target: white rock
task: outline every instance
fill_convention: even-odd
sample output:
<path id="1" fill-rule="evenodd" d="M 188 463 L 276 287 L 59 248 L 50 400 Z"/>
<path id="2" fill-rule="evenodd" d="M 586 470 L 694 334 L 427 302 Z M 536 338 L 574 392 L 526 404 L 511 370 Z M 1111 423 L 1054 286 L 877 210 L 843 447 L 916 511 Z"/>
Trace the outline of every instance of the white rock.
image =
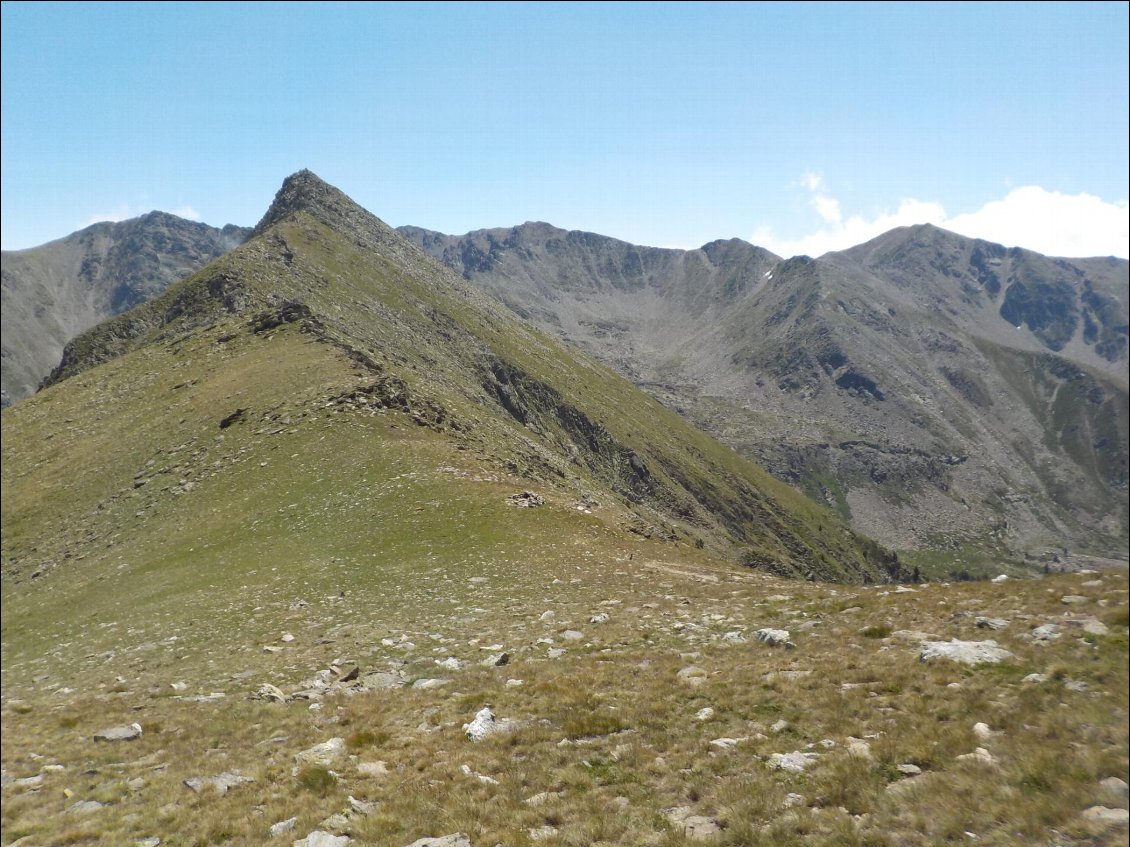
<path id="1" fill-rule="evenodd" d="M 677 807 L 666 811 L 667 818 L 676 828 L 680 828 L 685 837 L 694 840 L 702 840 L 711 839 L 722 831 L 716 821 L 706 816 L 693 814 L 692 810 L 688 807 Z"/>
<path id="2" fill-rule="evenodd" d="M 280 640 L 286 643 L 291 642 L 295 640 L 295 636 L 288 632 L 283 634 L 280 638 Z"/>
<path id="3" fill-rule="evenodd" d="M 357 770 L 360 775 L 371 778 L 379 778 L 387 775 L 389 772 L 386 762 L 382 761 L 374 762 L 360 762 L 357 766 Z"/>
<path id="4" fill-rule="evenodd" d="M 294 829 L 298 819 L 296 816 L 273 824 L 269 829 L 270 838 L 276 837 Z"/>
<path id="5" fill-rule="evenodd" d="M 1061 637 L 1058 625 L 1049 623 L 1040 626 L 1032 630 L 1028 637 L 1035 641 L 1048 641 L 1057 639 Z"/>
<path id="6" fill-rule="evenodd" d="M 307 837 L 293 842 L 293 847 L 344 847 L 350 843 L 351 839 L 347 836 L 334 834 L 320 830 L 316 830 L 309 833 Z"/>
<path id="7" fill-rule="evenodd" d="M 463 730 L 472 741 L 479 742 L 490 735 L 502 732 L 512 731 L 517 728 L 516 722 L 508 719 L 498 719 L 488 705 L 479 711 L 472 722 L 463 725 Z"/>
<path id="8" fill-rule="evenodd" d="M 107 729 L 100 732 L 94 735 L 93 740 L 97 742 L 131 741 L 140 738 L 143 733 L 141 725 L 136 722 L 128 726 L 120 726 Z"/>
<path id="9" fill-rule="evenodd" d="M 1047 675 L 1039 673 L 1032 673 L 1025 676 L 1021 681 L 1024 683 L 1041 683 L 1047 681 Z"/>
<path id="10" fill-rule="evenodd" d="M 607 622 L 610 620 L 610 616 L 604 612 L 600 612 L 589 619 L 589 624 L 602 624 Z"/>
<path id="11" fill-rule="evenodd" d="M 463 764 L 461 767 L 461 772 L 466 776 L 474 777 L 479 781 L 485 784 L 495 785 L 499 784 L 498 780 L 475 771 L 468 764 Z"/>
<path id="12" fill-rule="evenodd" d="M 539 620 L 543 622 L 547 622 L 555 620 L 556 616 L 555 612 L 551 610 L 547 610 L 540 615 Z"/>
<path id="13" fill-rule="evenodd" d="M 873 758 L 870 746 L 868 742 L 862 739 L 848 737 L 846 744 L 846 749 L 848 754 L 858 758 L 869 759 Z"/>
<path id="14" fill-rule="evenodd" d="M 83 800 L 75 803 L 68 807 L 67 812 L 75 814 L 87 814 L 95 812 L 104 808 L 104 804 L 93 800 Z"/>
<path id="15" fill-rule="evenodd" d="M 790 727 L 790 723 L 782 719 L 778 719 L 770 728 L 773 733 L 780 733 L 786 730 Z"/>
<path id="16" fill-rule="evenodd" d="M 677 679 L 682 683 L 693 687 L 697 687 L 703 684 L 706 680 L 706 671 L 699 667 L 693 665 L 682 668 L 677 674 Z"/>
<path id="17" fill-rule="evenodd" d="M 996 583 L 1001 583 L 1005 582 L 1009 580 L 1009 576 L 1006 574 L 1001 574 L 996 577 L 992 578 L 991 582 Z"/>
<path id="18" fill-rule="evenodd" d="M 294 757 L 298 763 L 303 764 L 317 765 L 327 767 L 345 754 L 346 747 L 344 739 L 335 737 L 298 753 Z"/>
<path id="19" fill-rule="evenodd" d="M 471 841 L 467 835 L 462 833 L 458 833 L 439 837 L 427 837 L 419 839 L 406 846 L 408 847 L 472 847 Z"/>
<path id="20" fill-rule="evenodd" d="M 739 739 L 727 737 L 722 737 L 710 741 L 710 747 L 718 751 L 724 752 L 734 749 L 739 743 Z"/>
<path id="21" fill-rule="evenodd" d="M 791 645 L 790 638 L 790 633 L 785 630 L 765 628 L 757 630 L 755 634 L 756 640 L 774 647 L 779 646 L 788 647 Z"/>
<path id="22" fill-rule="evenodd" d="M 1008 625 L 1008 621 L 1004 619 L 994 618 L 990 618 L 982 616 L 978 616 L 975 621 L 976 628 L 995 630 L 1000 630 L 1005 629 Z"/>
<path id="23" fill-rule="evenodd" d="M 725 633 L 722 637 L 722 642 L 728 644 L 740 644 L 746 642 L 746 638 L 740 631 L 734 630 Z"/>
<path id="24" fill-rule="evenodd" d="M 546 824 L 539 827 L 528 829 L 527 833 L 530 839 L 534 841 L 540 841 L 555 837 L 559 834 L 558 829 L 550 825 Z"/>
<path id="25" fill-rule="evenodd" d="M 908 776 L 915 776 L 921 774 L 922 772 L 921 768 L 911 763 L 904 763 L 897 766 L 897 770 L 898 772 Z"/>
<path id="26" fill-rule="evenodd" d="M 990 727 L 986 724 L 982 722 L 976 722 L 972 729 L 974 735 L 980 740 L 984 741 L 990 739 L 994 734 Z"/>
<path id="27" fill-rule="evenodd" d="M 561 634 L 562 639 L 566 641 L 571 641 L 575 642 L 580 641 L 585 637 L 582 632 L 574 630 L 567 630 Z"/>
<path id="28" fill-rule="evenodd" d="M 709 720 L 715 714 L 715 710 L 711 707 L 704 707 L 697 712 L 695 716 L 697 720 L 702 721 Z"/>
<path id="29" fill-rule="evenodd" d="M 1121 808 L 1110 808 L 1102 806 L 1093 806 L 1082 812 L 1081 817 L 1090 823 L 1099 825 L 1106 828 L 1123 827 L 1130 825 L 1130 812 Z"/>
<path id="30" fill-rule="evenodd" d="M 1079 595 L 1066 595 L 1061 598 L 1061 603 L 1070 605 L 1085 603 L 1089 600 L 1087 597 Z"/>
<path id="31" fill-rule="evenodd" d="M 1109 777 L 1104 779 L 1100 783 L 1101 787 L 1109 794 L 1124 801 L 1130 796 L 1130 787 L 1126 781 L 1117 777 Z"/>
<path id="32" fill-rule="evenodd" d="M 524 802 L 527 805 L 536 807 L 550 801 L 559 799 L 564 795 L 560 792 L 541 792 L 526 799 Z"/>
<path id="33" fill-rule="evenodd" d="M 453 670 L 460 670 L 462 666 L 460 661 L 454 657 L 448 657 L 442 660 L 435 660 L 435 664 L 446 669 Z"/>
<path id="34" fill-rule="evenodd" d="M 956 759 L 960 761 L 970 761 L 978 764 L 991 765 L 996 765 L 996 760 L 989 751 L 982 747 L 977 747 L 974 752 L 957 756 Z"/>
<path id="35" fill-rule="evenodd" d="M 919 657 L 925 662 L 939 657 L 970 665 L 990 663 L 998 663 L 1004 659 L 1013 658 L 1013 654 L 1002 648 L 994 641 L 962 641 L 953 638 L 950 642 L 925 642 Z"/>
<path id="36" fill-rule="evenodd" d="M 819 754 L 809 752 L 796 751 L 786 754 L 771 754 L 769 763 L 771 768 L 793 772 L 802 772 L 814 763 L 819 758 Z"/>

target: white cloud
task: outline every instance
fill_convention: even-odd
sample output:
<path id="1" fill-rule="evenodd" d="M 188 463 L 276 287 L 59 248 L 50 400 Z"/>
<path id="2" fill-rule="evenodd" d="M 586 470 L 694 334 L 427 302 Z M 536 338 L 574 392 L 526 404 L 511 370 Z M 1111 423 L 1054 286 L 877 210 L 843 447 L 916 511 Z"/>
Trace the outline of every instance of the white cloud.
<path id="1" fill-rule="evenodd" d="M 189 220 L 196 221 L 201 221 L 201 214 L 195 210 L 192 206 L 187 204 L 170 210 L 170 214 Z"/>
<path id="2" fill-rule="evenodd" d="M 957 215 L 946 220 L 943 226 L 955 232 L 1011 246 L 1026 247 L 1051 256 L 1084 257 L 1113 255 L 1130 259 L 1130 204 L 1125 199 L 1111 204 L 1091 194 L 1068 195 L 1035 186 L 1026 186 L 1011 190 L 1003 199 L 989 202 L 976 212 Z"/>
<path id="3" fill-rule="evenodd" d="M 872 217 L 856 215 L 843 220 L 838 201 L 829 194 L 821 174 L 806 172 L 799 183 L 811 193 L 810 203 L 824 224 L 815 231 L 795 239 L 777 236 L 770 227 L 759 227 L 752 235 L 752 242 L 783 256 L 805 255 L 816 256 L 857 245 L 897 227 L 925 223 L 931 223 L 961 234 L 1002 244 L 1027 248 L 1050 256 L 1083 257 L 1112 255 L 1130 259 L 1130 204 L 1126 200 L 1110 203 L 1090 194 L 1069 195 L 1035 186 L 1014 188 L 1002 199 L 989 202 L 978 210 L 950 217 L 940 203 L 909 198 L 902 200 L 894 211 L 884 211 Z"/>

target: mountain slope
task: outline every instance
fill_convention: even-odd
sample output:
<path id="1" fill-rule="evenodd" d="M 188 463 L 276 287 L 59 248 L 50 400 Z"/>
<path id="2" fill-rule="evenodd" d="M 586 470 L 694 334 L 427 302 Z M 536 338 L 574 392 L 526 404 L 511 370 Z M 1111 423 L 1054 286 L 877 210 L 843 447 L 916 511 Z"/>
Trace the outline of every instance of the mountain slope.
<path id="1" fill-rule="evenodd" d="M 405 227 L 405 234 L 511 308 L 603 359 L 725 441 L 852 520 L 854 526 L 901 550 L 973 545 L 1021 556 L 1071 544 L 1118 555 L 1127 549 L 1126 402 L 1127 262 L 1113 259 L 1062 260 L 969 239 L 928 226 L 899 229 L 844 253 L 784 261 L 740 241 L 718 242 L 690 252 L 640 248 L 598 236 L 531 224 L 455 237 Z"/>
<path id="2" fill-rule="evenodd" d="M 423 462 L 436 487 L 429 509 L 461 502 L 460 514 L 483 514 L 454 522 L 473 537 L 445 539 L 478 555 L 505 541 L 507 506 L 498 485 L 539 487 L 554 506 L 531 511 L 531 522 L 580 528 L 716 551 L 777 573 L 872 581 L 902 576 L 897 561 L 850 533 L 836 518 L 713 441 L 612 373 L 499 310 L 335 189 L 305 171 L 290 178 L 249 241 L 158 297 L 85 333 L 70 343 L 46 390 L 4 413 L 4 584 L 70 585 L 68 573 L 79 556 L 103 563 L 76 569 L 95 572 L 121 557 L 141 561 L 158 581 L 200 564 L 197 551 L 218 546 L 251 570 L 299 543 L 281 530 L 297 515 L 313 559 L 363 546 L 382 551 L 398 536 L 417 555 L 436 538 L 410 538 L 417 519 L 393 509 L 387 521 L 359 525 L 345 504 L 370 504 L 376 495 L 334 457 L 360 468 L 393 464 L 418 451 L 436 459 Z"/>
<path id="3" fill-rule="evenodd" d="M 2 300 L 3 357 L 0 372 L 4 406 L 29 394 L 58 362 L 64 344 L 80 332 L 107 318 L 136 306 L 241 243 L 251 230 L 230 225 L 218 229 L 161 212 L 152 212 L 141 217 L 117 223 L 99 223 L 40 247 L 18 251 L 4 251 L 0 260 L 0 296 Z"/>

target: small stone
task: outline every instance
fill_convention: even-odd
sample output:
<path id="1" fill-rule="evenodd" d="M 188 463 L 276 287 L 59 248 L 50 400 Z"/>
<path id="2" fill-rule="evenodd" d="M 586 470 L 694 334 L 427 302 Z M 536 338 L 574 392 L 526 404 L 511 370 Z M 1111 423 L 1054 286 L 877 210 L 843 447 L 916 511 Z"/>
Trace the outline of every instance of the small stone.
<path id="1" fill-rule="evenodd" d="M 264 683 L 259 688 L 256 697 L 273 702 L 285 703 L 287 700 L 286 695 L 277 687 L 269 683 Z"/>
<path id="2" fill-rule="evenodd" d="M 790 633 L 785 630 L 765 628 L 757 630 L 755 634 L 756 640 L 774 648 L 779 646 L 788 648 L 790 644 Z"/>
<path id="3" fill-rule="evenodd" d="M 1003 619 L 978 616 L 975 621 L 976 628 L 995 630 L 993 631 L 1005 629 L 1008 625 L 1008 621 Z"/>
<path id="4" fill-rule="evenodd" d="M 293 817 L 273 824 L 269 829 L 270 838 L 276 837 L 285 833 L 291 831 L 295 828 L 298 818 Z"/>
<path id="5" fill-rule="evenodd" d="M 1041 683 L 1046 682 L 1048 678 L 1047 675 L 1039 673 L 1032 673 L 1025 676 L 1021 681 L 1024 683 Z"/>
<path id="6" fill-rule="evenodd" d="M 144 837 L 134 842 L 134 847 L 159 847 L 161 840 L 158 836 L 150 836 L 148 837 Z"/>
<path id="7" fill-rule="evenodd" d="M 911 763 L 904 763 L 897 766 L 896 770 L 900 773 L 909 776 L 915 776 L 923 773 L 920 767 Z"/>
<path id="8" fill-rule="evenodd" d="M 488 736 L 496 733 L 512 731 L 517 728 L 516 722 L 508 719 L 498 719 L 488 705 L 479 711 L 472 722 L 463 725 L 463 730 L 469 739 L 476 742 L 481 741 Z"/>
<path id="9" fill-rule="evenodd" d="M 747 639 L 745 637 L 740 631 L 734 630 L 725 633 L 722 637 L 722 642 L 726 644 L 738 644 L 745 643 Z"/>
<path id="10" fill-rule="evenodd" d="M 567 651 L 563 648 L 550 648 L 547 652 L 547 657 L 550 659 L 556 659 L 561 657 L 566 654 Z"/>
<path id="11" fill-rule="evenodd" d="M 798 793 L 790 793 L 786 795 L 784 802 L 785 807 L 789 808 L 797 806 L 806 805 L 806 798 L 802 795 Z"/>
<path id="12" fill-rule="evenodd" d="M 584 636 L 582 632 L 574 630 L 566 630 L 561 634 L 561 638 L 566 641 L 577 642 L 583 640 Z"/>
<path id="13" fill-rule="evenodd" d="M 295 761 L 299 763 L 327 767 L 345 754 L 346 747 L 344 739 L 335 737 L 295 754 Z"/>
<path id="14" fill-rule="evenodd" d="M 337 835 L 320 830 L 316 830 L 309 833 L 305 838 L 293 842 L 293 847 L 344 847 L 352 841 L 348 836 L 342 835 Z"/>
<path id="15" fill-rule="evenodd" d="M 427 837 L 418 839 L 405 847 L 472 847 L 471 841 L 467 835 L 462 833 L 458 833 L 439 837 Z"/>
<path id="16" fill-rule="evenodd" d="M 819 754 L 808 752 L 795 751 L 787 754 L 771 754 L 770 759 L 770 766 L 775 769 L 800 773 L 810 766 L 819 758 Z"/>
<path id="17" fill-rule="evenodd" d="M 846 745 L 847 753 L 851 756 L 864 759 L 872 759 L 872 754 L 869 743 L 862 739 L 848 737 Z"/>
<path id="18" fill-rule="evenodd" d="M 544 622 L 549 622 L 555 620 L 556 616 L 555 612 L 551 610 L 547 610 L 540 615 L 539 621 Z"/>
<path id="19" fill-rule="evenodd" d="M 1085 603 L 1089 600 L 1087 597 L 1079 595 L 1066 595 L 1061 598 L 1061 603 L 1070 605 Z"/>
<path id="20" fill-rule="evenodd" d="M 510 660 L 510 654 L 506 652 L 491 654 L 489 657 L 481 662 L 481 665 L 485 667 L 501 667 L 507 665 Z"/>
<path id="21" fill-rule="evenodd" d="M 697 712 L 695 716 L 697 720 L 702 721 L 709 720 L 715 714 L 715 710 L 711 707 L 704 707 Z"/>
<path id="22" fill-rule="evenodd" d="M 1127 827 L 1130 823 L 1130 813 L 1127 809 L 1117 808 L 1110 808 L 1102 806 L 1093 806 L 1083 811 L 1080 816 L 1089 823 L 1105 828 Z"/>
<path id="23" fill-rule="evenodd" d="M 919 660 L 926 661 L 938 658 L 944 658 L 961 663 L 971 665 L 997 663 L 1009 658 L 1013 658 L 1013 654 L 1002 648 L 994 641 L 962 641 L 953 638 L 950 642 L 924 642 Z"/>
<path id="24" fill-rule="evenodd" d="M 699 667 L 693 665 L 682 668 L 676 675 L 679 682 L 694 687 L 701 686 L 706 680 L 706 671 Z"/>
<path id="25" fill-rule="evenodd" d="M 977 747 L 974 752 L 957 756 L 957 761 L 967 761 L 985 765 L 996 765 L 996 760 L 989 751 L 982 747 Z"/>
<path id="26" fill-rule="evenodd" d="M 990 727 L 986 724 L 982 722 L 976 722 L 972 729 L 974 735 L 980 740 L 984 741 L 990 739 L 994 734 Z"/>
<path id="27" fill-rule="evenodd" d="M 435 664 L 446 669 L 453 670 L 460 670 L 462 666 L 460 661 L 454 657 L 448 657 L 442 660 L 436 660 Z"/>
<path id="28" fill-rule="evenodd" d="M 606 613 L 602 612 L 592 616 L 589 620 L 589 624 L 601 624 L 606 623 L 610 620 L 610 616 Z"/>
<path id="29" fill-rule="evenodd" d="M 527 831 L 530 839 L 534 841 L 544 840 L 555 837 L 559 834 L 559 829 L 547 824 L 535 828 L 531 828 Z"/>
<path id="30" fill-rule="evenodd" d="M 120 726 L 104 730 L 94 735 L 93 740 L 99 742 L 131 741 L 140 738 L 143 733 L 141 725 L 136 722 L 128 726 Z"/>
<path id="31" fill-rule="evenodd" d="M 319 828 L 325 831 L 339 835 L 348 833 L 351 827 L 351 823 L 349 818 L 344 812 L 339 812 L 331 815 L 323 820 L 319 824 Z"/>
<path id="32" fill-rule="evenodd" d="M 280 638 L 281 642 L 287 643 L 291 642 L 295 640 L 295 636 L 288 632 L 283 634 Z"/>
<path id="33" fill-rule="evenodd" d="M 739 743 L 739 739 L 725 737 L 715 739 L 710 742 L 710 747 L 717 751 L 724 752 L 734 749 Z"/>
<path id="34" fill-rule="evenodd" d="M 1048 623 L 1035 628 L 1030 632 L 1028 637 L 1034 641 L 1049 641 L 1057 639 L 1061 637 L 1058 626 L 1054 624 Z"/>
<path id="35" fill-rule="evenodd" d="M 693 814 L 692 810 L 688 807 L 677 807 L 666 811 L 667 817 L 673 826 L 681 829 L 684 836 L 693 840 L 702 840 L 711 839 L 722 831 L 715 820 L 706 816 Z"/>
<path id="36" fill-rule="evenodd" d="M 563 796 L 562 792 L 541 792 L 528 798 L 524 802 L 525 804 L 534 807 L 542 805 L 547 802 L 559 799 Z"/>
<path id="37" fill-rule="evenodd" d="M 1009 576 L 1006 574 L 1001 574 L 991 579 L 991 583 L 1001 583 L 1005 582 L 1009 580 Z"/>
<path id="38" fill-rule="evenodd" d="M 66 810 L 73 814 L 89 814 L 95 812 L 104 808 L 104 804 L 93 800 L 85 800 L 74 803 Z"/>
<path id="39" fill-rule="evenodd" d="M 1130 796 L 1130 787 L 1126 781 L 1117 777 L 1109 777 L 1101 780 L 1100 785 L 1107 793 L 1124 801 Z"/>
<path id="40" fill-rule="evenodd" d="M 771 731 L 778 734 L 787 730 L 790 726 L 789 722 L 783 719 L 778 719 L 770 728 Z"/>
<path id="41" fill-rule="evenodd" d="M 413 684 L 411 688 L 428 690 L 444 686 L 450 682 L 450 679 L 438 678 L 417 679 Z"/>
<path id="42" fill-rule="evenodd" d="M 375 762 L 362 762 L 357 765 L 357 770 L 359 775 L 370 778 L 379 778 L 388 775 L 389 771 L 387 765 L 384 761 L 377 761 Z"/>

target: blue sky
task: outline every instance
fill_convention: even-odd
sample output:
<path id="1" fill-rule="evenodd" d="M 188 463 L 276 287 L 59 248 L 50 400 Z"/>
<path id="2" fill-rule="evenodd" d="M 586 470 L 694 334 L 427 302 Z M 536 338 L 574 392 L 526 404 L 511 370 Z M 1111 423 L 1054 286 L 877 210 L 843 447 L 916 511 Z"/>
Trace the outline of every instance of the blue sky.
<path id="1" fill-rule="evenodd" d="M 3 2 L 0 193 L 3 248 L 31 247 L 101 219 L 120 219 L 158 208 L 209 222 L 255 224 L 286 174 L 307 166 L 388 222 L 455 232 L 541 220 L 651 245 L 688 247 L 736 235 L 784 254 L 845 248 L 895 225 L 927 220 L 970 234 L 1062 255 L 1128 255 L 1128 4 L 487 4 L 47 4 Z"/>

